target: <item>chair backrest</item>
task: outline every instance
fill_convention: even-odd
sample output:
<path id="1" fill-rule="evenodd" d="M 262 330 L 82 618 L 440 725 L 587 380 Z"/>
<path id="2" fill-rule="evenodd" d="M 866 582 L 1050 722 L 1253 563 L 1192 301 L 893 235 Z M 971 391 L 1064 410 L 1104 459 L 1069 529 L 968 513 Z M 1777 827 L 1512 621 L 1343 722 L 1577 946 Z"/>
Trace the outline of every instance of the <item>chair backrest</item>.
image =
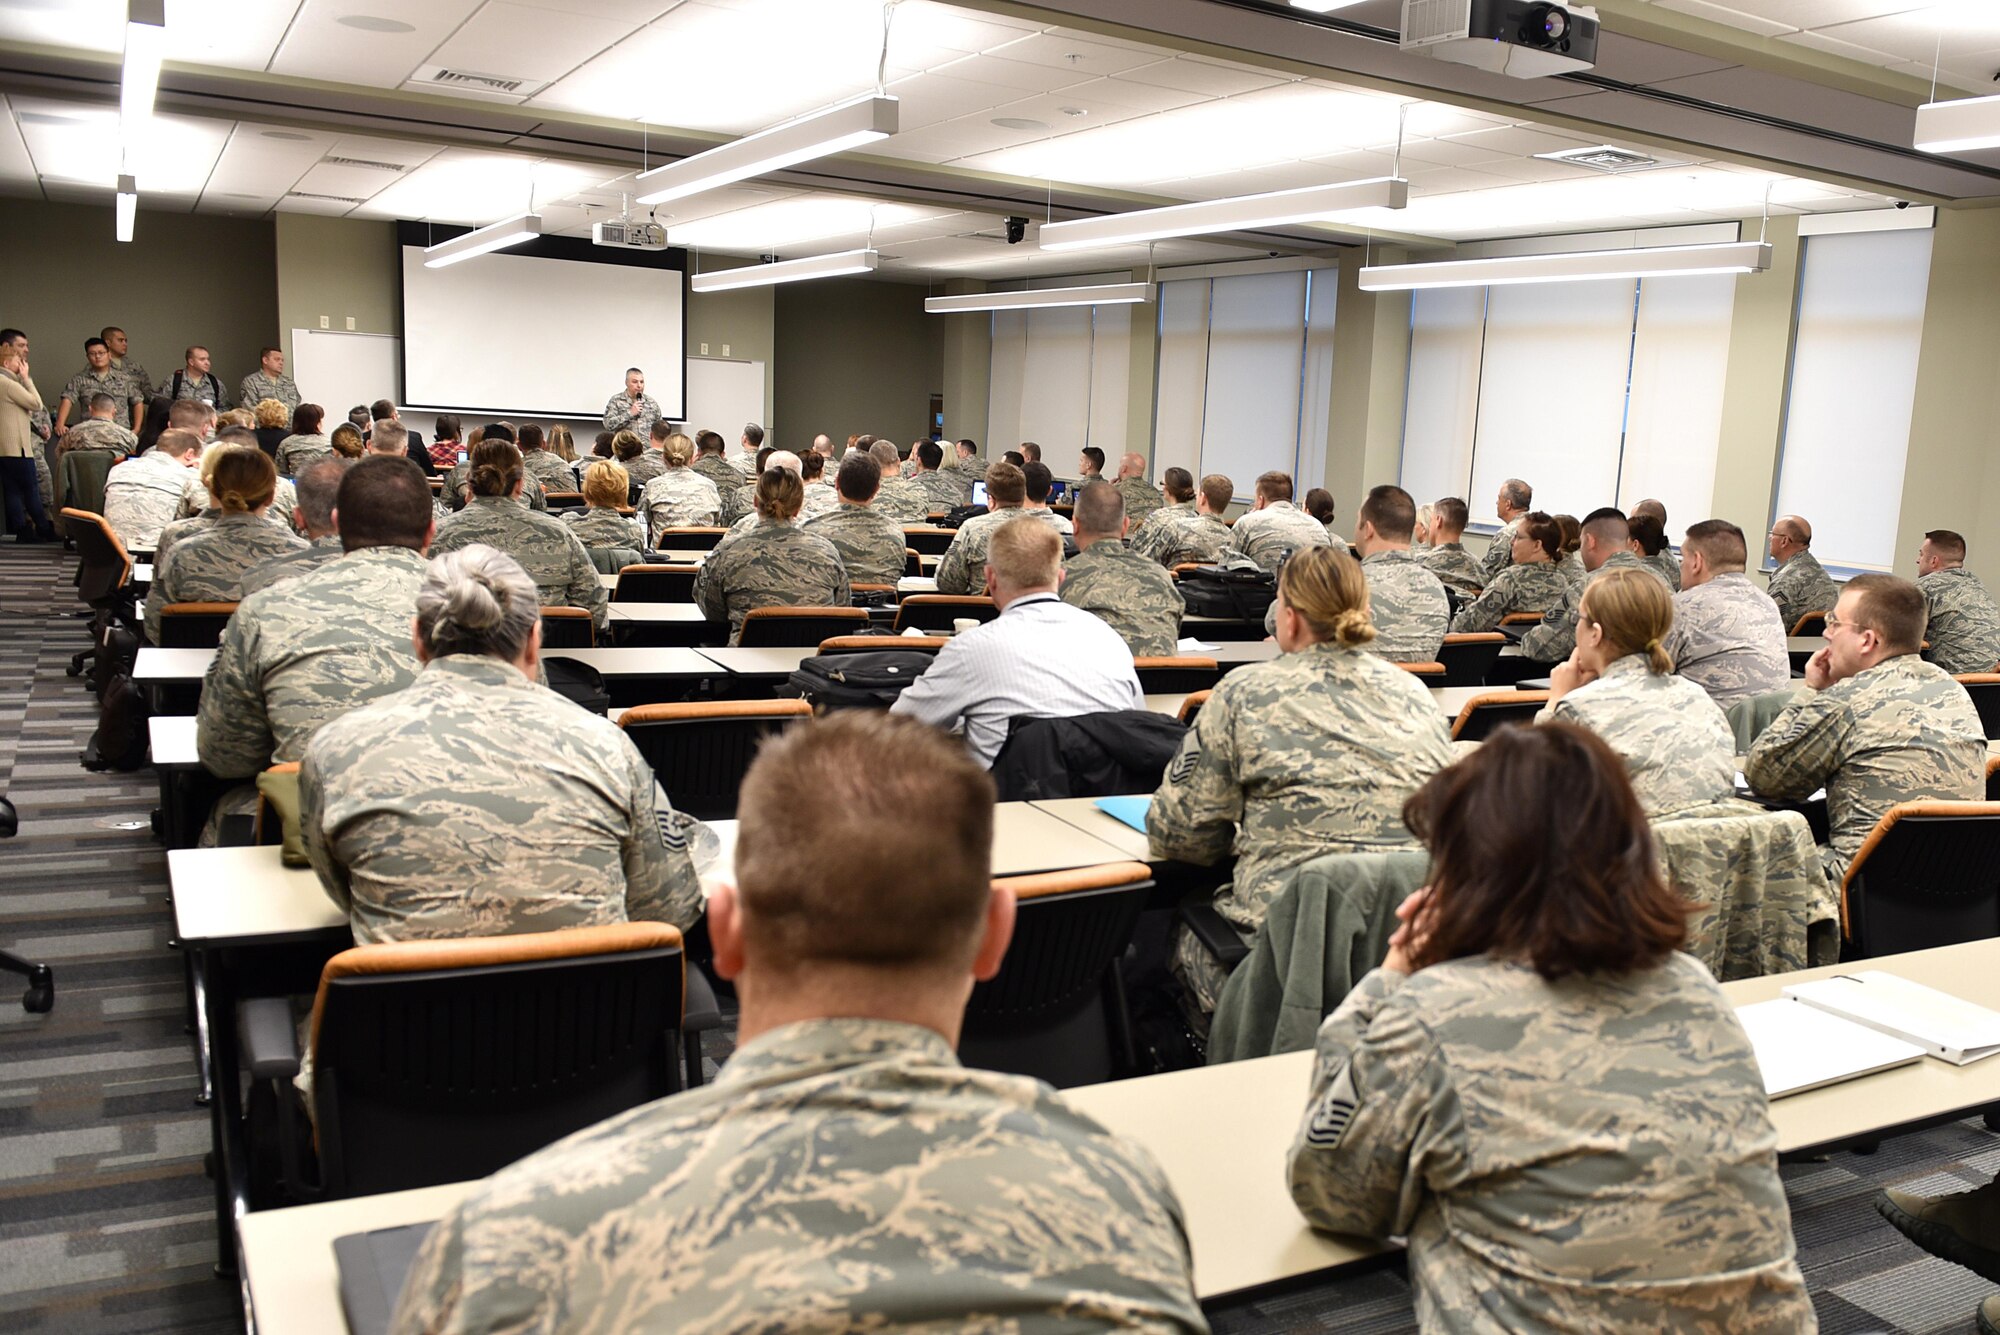
<path id="1" fill-rule="evenodd" d="M 617 582 L 611 595 L 611 601 L 658 602 L 692 602 L 694 582 L 700 567 L 693 565 L 649 564 L 624 566 L 617 573 Z"/>
<path id="2" fill-rule="evenodd" d="M 100 514 L 67 507 L 61 512 L 66 524 L 66 535 L 77 544 L 81 559 L 77 578 L 79 597 L 93 609 L 109 606 L 130 582 L 134 562 L 120 539 Z"/>
<path id="3" fill-rule="evenodd" d="M 544 493 L 544 502 L 550 511 L 587 508 L 587 502 L 582 493 L 574 491 L 548 491 Z"/>
<path id="4" fill-rule="evenodd" d="M 1525 624 L 1541 624 L 1545 618 L 1544 614 L 1539 612 L 1517 611 L 1505 614 L 1502 618 L 1500 625 Z"/>
<path id="5" fill-rule="evenodd" d="M 1986 738 L 1990 740 L 2000 739 L 2000 673 L 1955 674 L 1955 679 L 1964 687 L 1972 701 L 1979 716 Z"/>
<path id="6" fill-rule="evenodd" d="M 906 549 L 913 549 L 923 555 L 941 556 L 947 551 L 956 534 L 954 530 L 928 526 L 907 526 L 903 529 Z"/>
<path id="7" fill-rule="evenodd" d="M 1802 614 L 1788 632 L 1791 637 L 1803 637 L 1823 634 L 1825 629 L 1826 611 L 1814 611 Z"/>
<path id="8" fill-rule="evenodd" d="M 985 622 L 997 619 L 999 611 L 990 597 L 977 595 L 911 594 L 900 602 L 894 628 L 898 634 L 911 627 L 934 632 L 951 632 L 956 619 L 972 618 Z"/>
<path id="9" fill-rule="evenodd" d="M 559 606 L 545 606 L 541 609 L 542 627 L 542 643 L 544 648 L 589 648 L 595 645 L 595 630 L 591 612 L 583 607 Z"/>
<path id="10" fill-rule="evenodd" d="M 618 722 L 652 769 L 656 780 L 678 810 L 703 820 L 735 818 L 740 784 L 764 737 L 800 719 L 811 718 L 811 706 L 800 698 L 642 705 L 625 710 Z"/>
<path id="11" fill-rule="evenodd" d="M 1013 892 L 1019 904 L 1013 940 L 998 975 L 976 986 L 967 1007 L 959 1054 L 968 1065 L 1032 1075 L 1060 1088 L 1106 1081 L 1132 1061 L 1130 1025 L 1118 966 L 1153 885 L 1151 870 L 1144 863 L 1128 862 L 994 881 Z"/>
<path id="12" fill-rule="evenodd" d="M 920 577 L 923 573 L 921 555 L 916 549 L 905 546 L 905 564 L 904 573 L 906 577 Z"/>
<path id="13" fill-rule="evenodd" d="M 1451 739 L 1469 741 L 1484 740 L 1500 727 L 1509 723 L 1530 723 L 1551 694 L 1548 690 L 1501 690 L 1476 696 L 1466 702 L 1452 724 Z"/>
<path id="14" fill-rule="evenodd" d="M 728 531 L 726 527 L 708 526 L 681 526 L 663 528 L 652 537 L 655 549 L 681 551 L 713 550 Z"/>
<path id="15" fill-rule="evenodd" d="M 1989 755 L 1986 767 L 1986 800 L 1991 801 L 2000 801 L 2000 755 Z"/>
<path id="16" fill-rule="evenodd" d="M 634 922 L 513 936 L 368 945 L 338 953 L 323 968 L 310 1026 L 318 1154 L 326 1196 L 357 1196 L 481 1177 L 582 1127 L 676 1091 L 680 1084 L 676 1032 L 681 1022 L 684 970 L 680 933 L 666 924 Z"/>
<path id="17" fill-rule="evenodd" d="M 822 606 L 794 607 L 774 607 L 752 608 L 745 615 L 738 642 L 742 647 L 816 647 L 823 639 L 867 628 L 869 618 L 865 608 Z"/>
<path id="18" fill-rule="evenodd" d="M 1397 662 L 1393 665 L 1413 675 L 1425 678 L 1442 678 L 1446 672 L 1446 666 L 1442 663 L 1434 660 L 1422 662 Z M 1441 685 L 1441 680 L 1430 683 Z"/>
<path id="19" fill-rule="evenodd" d="M 866 594 L 883 594 L 894 595 L 897 590 L 897 585 L 890 583 L 858 582 L 850 582 L 850 590 L 852 595 L 858 596 Z"/>
<path id="20" fill-rule="evenodd" d="M 820 641 L 818 652 L 822 655 L 849 652 L 914 651 L 935 653 L 949 642 L 949 637 L 930 636 L 840 635 Z"/>
<path id="21" fill-rule="evenodd" d="M 165 604 L 160 612 L 161 646 L 171 648 L 213 648 L 218 646 L 228 621 L 238 606 L 237 602 L 180 602 Z"/>
<path id="22" fill-rule="evenodd" d="M 1483 685 L 1507 642 L 1507 637 L 1498 631 L 1450 633 L 1445 635 L 1437 658 L 1445 669 L 1443 679 L 1434 684 L 1454 687 Z"/>
<path id="23" fill-rule="evenodd" d="M 1215 658 L 1202 656 L 1136 656 L 1133 661 L 1143 694 L 1189 693 L 1209 690 L 1222 678 L 1223 670 Z"/>
<path id="24" fill-rule="evenodd" d="M 64 520 L 69 508 L 92 514 L 101 514 L 104 507 L 104 495 L 107 476 L 115 461 L 110 452 L 101 450 L 68 450 L 62 454 L 58 491 L 59 503 L 64 509 Z M 66 521 L 63 525 L 65 537 L 72 537 Z"/>
<path id="25" fill-rule="evenodd" d="M 1885 814 L 1854 857 L 1841 889 L 1842 959 L 1866 958 L 2000 936 L 2000 803 L 1924 801 L 1899 803 Z"/>
<path id="26" fill-rule="evenodd" d="M 1201 709 L 1207 702 L 1212 694 L 1211 690 L 1206 689 L 1189 693 L 1183 701 L 1177 715 L 1179 722 L 1192 728 Z"/>

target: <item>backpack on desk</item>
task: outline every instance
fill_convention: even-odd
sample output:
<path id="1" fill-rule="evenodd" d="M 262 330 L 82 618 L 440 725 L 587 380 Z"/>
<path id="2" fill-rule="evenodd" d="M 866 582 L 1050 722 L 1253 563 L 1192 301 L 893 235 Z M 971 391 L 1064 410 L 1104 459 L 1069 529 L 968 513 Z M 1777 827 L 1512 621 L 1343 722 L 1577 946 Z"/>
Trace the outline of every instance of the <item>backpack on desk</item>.
<path id="1" fill-rule="evenodd" d="M 1239 619 L 1261 623 L 1276 594 L 1276 575 L 1246 562 L 1240 567 L 1202 566 L 1181 572 L 1178 585 L 1188 615 Z"/>
<path id="2" fill-rule="evenodd" d="M 803 660 L 788 680 L 790 687 L 811 704 L 817 712 L 848 708 L 888 709 L 906 688 L 935 661 L 936 655 L 928 652 L 886 650 L 825 654 Z M 893 637 L 884 637 L 884 644 L 893 643 Z"/>

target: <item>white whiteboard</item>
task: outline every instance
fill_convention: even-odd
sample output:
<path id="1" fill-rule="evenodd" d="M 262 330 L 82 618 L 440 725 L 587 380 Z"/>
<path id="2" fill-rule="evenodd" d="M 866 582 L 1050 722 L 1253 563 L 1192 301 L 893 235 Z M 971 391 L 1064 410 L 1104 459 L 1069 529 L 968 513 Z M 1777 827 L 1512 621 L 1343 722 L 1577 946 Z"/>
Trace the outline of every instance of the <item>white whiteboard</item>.
<path id="1" fill-rule="evenodd" d="M 316 403 L 326 410 L 326 430 L 345 419 L 349 409 L 358 404 L 369 405 L 378 399 L 400 400 L 400 342 L 395 336 L 337 331 L 293 329 L 291 371 L 304 402 Z"/>
<path id="2" fill-rule="evenodd" d="M 753 421 L 763 425 L 766 363 L 762 362 L 690 357 L 686 360 L 688 409 L 685 421 L 690 435 L 701 428 L 715 430 L 734 448 L 744 425 Z"/>

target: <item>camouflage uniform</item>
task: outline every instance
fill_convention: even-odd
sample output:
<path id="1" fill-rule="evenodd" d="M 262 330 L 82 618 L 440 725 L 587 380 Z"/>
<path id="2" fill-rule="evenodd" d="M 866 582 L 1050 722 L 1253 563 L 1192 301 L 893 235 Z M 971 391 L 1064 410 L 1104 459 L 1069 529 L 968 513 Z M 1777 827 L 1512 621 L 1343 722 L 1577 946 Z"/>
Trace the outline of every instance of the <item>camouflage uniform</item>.
<path id="1" fill-rule="evenodd" d="M 312 572 L 343 554 L 342 542 L 337 534 L 311 541 L 304 549 L 286 552 L 261 562 L 244 573 L 241 582 L 242 595 L 246 598 L 251 594 Z"/>
<path id="2" fill-rule="evenodd" d="M 1031 1079 L 961 1066 L 947 1041 L 931 1030 L 884 1019 L 816 1019 L 785 1025 L 744 1042 L 710 1085 L 657 1101 L 576 1134 L 478 1183 L 429 1235 L 405 1286 L 394 1329 L 460 1335 L 476 1331 L 659 1332 L 963 1330 L 1037 1335 L 1072 1330 L 1207 1331 L 1192 1289 L 1191 1262 L 1179 1203 L 1151 1156 L 1071 1109 L 1054 1090 Z"/>
<path id="3" fill-rule="evenodd" d="M 899 526 L 871 506 L 848 502 L 839 504 L 836 509 L 799 525 L 803 532 L 824 538 L 835 546 L 851 582 L 895 585 L 902 576 L 905 566 L 904 537 Z"/>
<path id="4" fill-rule="evenodd" d="M 1435 662 L 1450 621 L 1449 605 L 1442 583 L 1416 560 L 1409 550 L 1393 549 L 1372 553 L 1359 563 L 1368 586 L 1370 611 L 1378 635 L 1366 649 L 1394 662 Z"/>
<path id="5" fill-rule="evenodd" d="M 1977 576 L 1962 567 L 1938 570 L 1917 580 L 1928 607 L 1926 638 L 1932 646 L 1923 656 L 1949 673 L 1989 673 L 2000 663 L 2000 610 Z"/>
<path id="6" fill-rule="evenodd" d="M 512 556 L 536 584 L 542 606 L 573 606 L 590 610 L 595 626 L 601 631 L 608 620 L 608 598 L 583 542 L 571 528 L 547 514 L 527 511 L 505 497 L 475 497 L 465 509 L 439 525 L 430 551 L 435 556 L 482 542 Z"/>
<path id="7" fill-rule="evenodd" d="M 73 375 L 64 387 L 61 396 L 70 400 L 72 422 L 79 416 L 87 418 L 92 398 L 99 393 L 108 395 L 118 402 L 118 417 L 129 420 L 132 404 L 143 401 L 127 373 L 108 366 L 102 373 L 86 369 Z"/>
<path id="8" fill-rule="evenodd" d="M 711 479 L 691 467 L 669 468 L 644 485 L 637 508 L 644 517 L 648 531 L 655 536 L 668 527 L 702 527 L 715 525 L 720 509 L 720 494 Z"/>
<path id="9" fill-rule="evenodd" d="M 1142 519 L 1132 519 L 1127 537 L 1128 543 L 1136 550 L 1144 551 L 1140 541 L 1154 530 L 1164 528 L 1177 520 L 1196 515 L 1194 502 L 1190 500 L 1185 502 L 1165 503 L 1155 508 Z"/>
<path id="10" fill-rule="evenodd" d="M 1496 629 L 1508 614 L 1522 612 L 1545 614 L 1562 604 L 1568 585 L 1552 562 L 1534 562 L 1504 567 L 1491 581 L 1479 597 L 1460 609 L 1450 628 L 1453 633 L 1484 632 Z"/>
<path id="11" fill-rule="evenodd" d="M 738 641 L 746 612 L 754 608 L 770 606 L 850 606 L 852 597 L 848 575 L 835 546 L 820 535 L 804 532 L 787 521 L 764 521 L 727 547 L 714 552 L 702 565 L 694 582 L 693 598 L 710 621 L 729 620 L 731 645 Z"/>
<path id="12" fill-rule="evenodd" d="M 1067 537 L 1074 537 L 1074 525 L 1070 519 L 1045 506 L 1037 508 L 1023 506 L 1022 513 L 1048 524 L 1055 529 L 1058 534 Z"/>
<path id="13" fill-rule="evenodd" d="M 651 395 L 640 396 L 640 409 L 635 416 L 631 411 L 631 399 L 628 394 L 621 392 L 608 399 L 602 418 L 603 429 L 614 433 L 629 429 L 642 441 L 650 440 L 653 425 L 662 417 L 660 406 Z"/>
<path id="14" fill-rule="evenodd" d="M 292 480 L 281 476 L 276 481 L 273 499 L 266 513 L 266 519 L 287 533 L 294 533 L 293 519 L 297 506 L 296 489 Z M 198 474 L 190 472 L 191 484 L 180 505 L 179 516 L 185 518 L 216 509 Z"/>
<path id="15" fill-rule="evenodd" d="M 1475 598 L 1484 589 L 1487 574 L 1480 562 L 1469 554 L 1460 542 L 1433 544 L 1418 557 L 1422 564 L 1440 579 L 1447 588 L 1466 598 Z"/>
<path id="16" fill-rule="evenodd" d="M 1809 551 L 1799 551 L 1769 573 L 1768 593 L 1777 605 L 1787 632 L 1807 613 L 1832 611 L 1838 600 L 1839 588 Z"/>
<path id="17" fill-rule="evenodd" d="M 802 506 L 796 522 L 802 524 L 831 513 L 838 508 L 841 502 L 837 489 L 831 485 L 816 482 L 804 484 Z"/>
<path id="18" fill-rule="evenodd" d="M 1680 562 L 1670 548 L 1663 547 L 1660 552 L 1652 556 L 1640 557 L 1641 563 L 1658 573 L 1675 593 L 1681 591 L 1682 579 Z"/>
<path id="19" fill-rule="evenodd" d="M 1286 552 L 1330 544 L 1325 526 L 1287 501 L 1279 501 L 1241 516 L 1232 528 L 1226 546 L 1227 552 L 1248 557 L 1266 572 L 1276 572 Z"/>
<path id="20" fill-rule="evenodd" d="M 1128 549 L 1115 538 L 1102 538 L 1067 559 L 1060 597 L 1063 602 L 1094 614 L 1117 631 L 1134 656 L 1175 656 L 1184 601 L 1173 579 L 1162 566 Z"/>
<path id="21" fill-rule="evenodd" d="M 729 546 L 736 540 L 762 524 L 764 518 L 753 510 L 738 517 L 718 540 L 713 550 L 720 550 Z"/>
<path id="22" fill-rule="evenodd" d="M 689 466 L 692 471 L 710 481 L 717 490 L 719 508 L 721 498 L 731 496 L 742 484 L 742 475 L 722 455 L 704 454 L 696 457 Z"/>
<path id="23" fill-rule="evenodd" d="M 125 460 L 111 469 L 106 481 L 104 517 L 129 551 L 153 551 L 163 528 L 179 514 L 184 500 L 199 484 L 196 471 L 177 459 L 155 452 Z"/>
<path id="24" fill-rule="evenodd" d="M 689 928 L 703 911 L 698 881 L 684 844 L 667 845 L 656 809 L 652 772 L 618 727 L 528 679 L 513 665 L 481 655 L 452 655 L 426 663 L 410 686 L 329 720 L 310 738 L 300 776 L 302 829 L 308 855 L 330 897 L 348 912 L 356 942 L 491 936 L 645 919 Z"/>
<path id="25" fill-rule="evenodd" d="M 1618 569 L 1641 569 L 1658 575 L 1628 550 L 1613 553 L 1597 571 L 1590 572 L 1583 582 L 1569 584 L 1558 607 L 1547 613 L 1542 624 L 1530 628 L 1518 643 L 1524 656 L 1544 663 L 1554 663 L 1566 660 L 1575 648 L 1575 637 L 1583 594 L 1589 583 L 1603 572 Z"/>
<path id="26" fill-rule="evenodd" d="M 1219 562 L 1229 541 L 1231 530 L 1221 519 L 1189 510 L 1183 512 L 1174 507 L 1165 507 L 1148 518 L 1131 544 L 1134 551 L 1169 568 L 1183 563 L 1212 564 Z"/>
<path id="27" fill-rule="evenodd" d="M 986 514 L 973 516 L 958 529 L 936 569 L 937 592 L 961 595 L 983 593 L 986 549 L 993 531 L 1002 523 L 1022 516 L 1019 507 L 1000 510 L 989 510 Z"/>
<path id="28" fill-rule="evenodd" d="M 1764 1085 L 1750 1043 L 1715 981 L 1699 963 L 1677 952 L 1649 971 L 1546 983 L 1528 965 L 1481 956 L 1446 961 L 1409 976 L 1378 968 L 1366 976 L 1320 1028 L 1309 1104 L 1289 1156 L 1290 1187 L 1301 1212 L 1314 1226 L 1367 1237 L 1405 1236 L 1419 1324 L 1425 1331 L 1720 1331 L 1790 1335 L 1815 1328 L 1814 1310 L 1798 1266 Z"/>
<path id="29" fill-rule="evenodd" d="M 241 577 L 249 570 L 272 556 L 305 549 L 307 543 L 255 513 L 221 513 L 204 531 L 190 535 L 159 558 L 145 604 L 144 625 L 149 641 L 159 644 L 161 609 L 169 603 L 194 601 L 235 602 L 242 597 Z"/>
<path id="30" fill-rule="evenodd" d="M 718 521 L 723 527 L 731 527 L 747 516 L 755 515 L 754 502 L 755 484 L 739 484 L 735 488 L 721 492 L 721 505 Z"/>
<path id="31" fill-rule="evenodd" d="M 1135 530 L 1147 518 L 1155 512 L 1165 507 L 1166 503 L 1158 486 L 1140 477 L 1127 477 L 1118 480 L 1114 485 L 1124 499 L 1126 515 Z"/>
<path id="32" fill-rule="evenodd" d="M 169 375 L 158 387 L 158 394 L 176 400 L 191 400 L 211 404 L 219 413 L 229 407 L 221 381 L 211 372 L 193 378 L 183 369 Z"/>
<path id="33" fill-rule="evenodd" d="M 1145 818 L 1151 857 L 1212 865 L 1231 852 L 1237 857 L 1233 882 L 1215 893 L 1217 913 L 1245 932 L 1258 930 L 1287 873 L 1305 861 L 1331 852 L 1379 852 L 1413 845 L 1400 813 L 1407 796 L 1452 759 L 1446 723 L 1427 689 L 1414 677 L 1374 655 L 1323 642 L 1271 661 L 1239 667 L 1218 683 L 1168 768 Z M 1223 977 L 1205 952 L 1183 935 L 1174 966 L 1206 1011 L 1212 1009 Z"/>
<path id="34" fill-rule="evenodd" d="M 586 548 L 614 548 L 644 550 L 648 547 L 638 519 L 626 516 L 616 509 L 603 507 L 589 507 L 584 510 L 568 510 L 562 514 L 561 521 L 576 535 Z"/>
<path id="35" fill-rule="evenodd" d="M 123 358 L 113 357 L 111 364 L 113 368 L 123 372 L 142 400 L 150 398 L 154 392 L 154 383 L 144 367 L 129 357 Z"/>
<path id="36" fill-rule="evenodd" d="M 1491 584 L 1500 572 L 1513 564 L 1512 541 L 1520 530 L 1522 519 L 1516 518 L 1501 525 L 1491 539 L 1482 561 L 1484 576 L 1482 584 Z"/>
<path id="37" fill-rule="evenodd" d="M 1556 563 L 1558 571 L 1572 586 L 1580 587 L 1584 583 L 1589 573 L 1584 567 L 1579 552 L 1567 552 Z"/>
<path id="38" fill-rule="evenodd" d="M 557 455 L 544 448 L 522 451 L 524 473 L 535 480 L 544 492 L 570 493 L 579 490 L 576 476 L 567 463 Z"/>
<path id="39" fill-rule="evenodd" d="M 925 489 L 930 501 L 930 509 L 950 509 L 970 503 L 972 479 L 956 471 L 931 470 L 919 473 L 914 480 Z"/>
<path id="40" fill-rule="evenodd" d="M 322 433 L 288 435 L 277 446 L 274 460 L 279 474 L 288 477 L 296 477 L 300 471 L 314 463 L 333 456 L 334 451 L 329 436 Z"/>
<path id="41" fill-rule="evenodd" d="M 294 381 L 288 376 L 281 375 L 273 377 L 265 373 L 261 368 L 242 378 L 239 387 L 239 404 L 253 410 L 264 400 L 275 400 L 283 404 L 288 413 L 296 409 L 303 399 Z"/>
<path id="42" fill-rule="evenodd" d="M 928 492 L 915 478 L 897 477 L 883 479 L 873 505 L 898 525 L 921 525 L 927 522 L 932 500 Z"/>
<path id="43" fill-rule="evenodd" d="M 1678 676 L 1653 674 L 1643 653 L 1633 653 L 1609 663 L 1600 676 L 1541 709 L 1537 722 L 1559 721 L 1577 724 L 1597 734 L 1624 760 L 1634 788 L 1649 819 L 1730 798 L 1734 792 L 1735 737 L 1722 711 L 1699 686 Z"/>
<path id="44" fill-rule="evenodd" d="M 630 460 L 617 461 L 627 470 L 629 483 L 642 489 L 667 470 L 664 455 L 657 449 L 649 447 L 638 456 Z"/>
<path id="45" fill-rule="evenodd" d="M 445 474 L 440 494 L 450 505 L 450 498 L 459 498 L 468 486 L 472 466 L 469 458 L 465 462 L 453 465 Z M 544 490 L 539 481 L 524 469 L 522 488 L 516 500 L 517 504 L 539 512 L 546 512 L 548 508 Z M 463 505 L 456 505 L 453 509 L 462 509 Z"/>
<path id="46" fill-rule="evenodd" d="M 1896 656 L 1799 700 L 1784 710 L 1754 742 L 1742 768 L 1754 791 L 1773 797 L 1803 799 L 1824 785 L 1827 793 L 1831 848 L 1821 850 L 1831 880 L 1840 884 L 1854 855 L 1888 809 L 1901 801 L 1984 799 L 1987 739 L 1977 713 L 1965 689 L 1938 667 L 1911 654 Z"/>
<path id="47" fill-rule="evenodd" d="M 1728 572 L 1716 576 L 1704 584 L 1674 595 L 1673 625 L 1662 643 L 1679 673 L 1700 685 L 1724 708 L 1741 700 L 1790 687 L 1792 679 L 1784 625 L 1774 602 L 1742 572 Z"/>
<path id="48" fill-rule="evenodd" d="M 115 419 L 87 418 L 67 429 L 58 446 L 58 461 L 65 454 L 76 451 L 100 451 L 127 457 L 137 451 L 137 439 L 133 432 Z"/>

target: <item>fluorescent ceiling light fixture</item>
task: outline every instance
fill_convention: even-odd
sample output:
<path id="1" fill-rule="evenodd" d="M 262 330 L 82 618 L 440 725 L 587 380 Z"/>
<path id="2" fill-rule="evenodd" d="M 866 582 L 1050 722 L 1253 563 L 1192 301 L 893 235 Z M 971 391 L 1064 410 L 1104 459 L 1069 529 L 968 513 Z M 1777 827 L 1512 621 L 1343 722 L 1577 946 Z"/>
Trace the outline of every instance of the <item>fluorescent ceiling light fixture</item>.
<path id="1" fill-rule="evenodd" d="M 1923 104 L 1917 109 L 1913 142 L 1917 150 L 1935 153 L 1948 153 L 2000 146 L 2000 95 Z"/>
<path id="2" fill-rule="evenodd" d="M 802 162 L 826 156 L 896 134 L 900 99 L 890 95 L 871 94 L 807 115 L 636 176 L 636 202 L 644 206 L 685 197 Z"/>
<path id="3" fill-rule="evenodd" d="M 122 69 L 120 112 L 128 138 L 140 128 L 153 111 L 164 53 L 164 0 L 129 0 Z"/>
<path id="4" fill-rule="evenodd" d="M 137 198 L 136 180 L 132 175 L 121 175 L 118 179 L 116 199 L 116 241 L 129 242 L 133 240 Z"/>
<path id="5" fill-rule="evenodd" d="M 1102 247 L 1321 220 L 1353 210 L 1373 207 L 1399 209 L 1408 203 L 1408 181 L 1398 177 L 1385 177 L 1122 213 L 1103 217 L 1044 224 L 1038 231 L 1038 247 L 1045 251 Z"/>
<path id="6" fill-rule="evenodd" d="M 524 214 L 491 224 L 434 246 L 427 247 L 424 252 L 424 267 L 442 267 L 537 238 L 542 234 L 542 220 L 538 214 Z"/>
<path id="7" fill-rule="evenodd" d="M 1149 283 L 1126 283 L 981 293 L 927 298 L 924 306 L 928 313 L 949 313 L 1088 305 L 1144 303 L 1153 300 L 1153 285 Z"/>
<path id="8" fill-rule="evenodd" d="M 1766 271 L 1770 267 L 1772 248 L 1765 242 L 1731 242 L 1700 245 L 1636 248 L 1365 267 L 1360 270 L 1358 285 L 1364 291 L 1385 291 L 1705 274 L 1740 274 Z"/>
<path id="9" fill-rule="evenodd" d="M 694 275 L 689 282 L 693 291 L 706 292 L 776 284 L 875 271 L 879 253 L 872 249 L 859 249 L 786 261 L 746 266 Z"/>

